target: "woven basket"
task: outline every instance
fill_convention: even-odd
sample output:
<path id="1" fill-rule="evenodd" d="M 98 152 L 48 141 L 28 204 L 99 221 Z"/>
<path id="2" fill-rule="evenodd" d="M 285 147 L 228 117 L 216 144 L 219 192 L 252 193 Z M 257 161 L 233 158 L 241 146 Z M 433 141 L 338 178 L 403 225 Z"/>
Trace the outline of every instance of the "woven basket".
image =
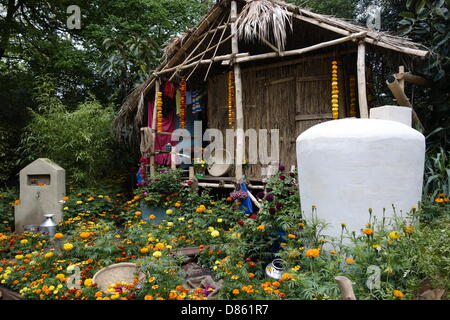
<path id="1" fill-rule="evenodd" d="M 138 271 L 137 265 L 133 263 L 119 263 L 111 265 L 100 270 L 95 274 L 93 278 L 93 282 L 97 284 L 99 288 L 103 291 L 107 290 L 109 286 L 115 284 L 119 282 L 133 283 L 133 282 Z M 139 271 L 139 283 L 145 278 L 145 274 Z"/>

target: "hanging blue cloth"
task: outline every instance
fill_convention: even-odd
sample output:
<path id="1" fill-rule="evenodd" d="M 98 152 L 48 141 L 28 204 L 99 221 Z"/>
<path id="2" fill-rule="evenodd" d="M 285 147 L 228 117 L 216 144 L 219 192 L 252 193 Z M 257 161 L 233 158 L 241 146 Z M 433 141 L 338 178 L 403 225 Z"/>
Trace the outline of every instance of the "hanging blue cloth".
<path id="1" fill-rule="evenodd" d="M 136 175 L 137 184 L 138 183 L 142 183 L 144 181 L 141 173 L 141 169 L 140 171 L 139 169 Z"/>
<path id="2" fill-rule="evenodd" d="M 249 214 L 253 213 L 253 209 L 251 200 L 248 195 L 247 198 L 241 201 L 240 209 L 244 211 L 244 213 Z M 247 188 L 245 183 L 241 183 L 241 190 L 249 194 L 249 192 Z"/>

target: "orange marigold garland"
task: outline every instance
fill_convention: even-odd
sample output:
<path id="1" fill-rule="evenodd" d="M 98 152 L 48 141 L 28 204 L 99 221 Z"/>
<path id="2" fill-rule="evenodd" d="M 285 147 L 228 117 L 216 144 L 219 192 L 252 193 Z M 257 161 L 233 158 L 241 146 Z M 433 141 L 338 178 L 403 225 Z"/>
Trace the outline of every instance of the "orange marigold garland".
<path id="1" fill-rule="evenodd" d="M 181 98 L 180 99 L 180 128 L 183 128 L 183 130 L 186 126 L 186 93 L 187 87 L 185 79 L 183 78 L 180 83 Z"/>
<path id="2" fill-rule="evenodd" d="M 335 120 L 339 118 L 339 99 L 338 101 L 339 96 L 338 77 L 338 68 L 337 61 L 332 61 L 332 96 L 331 94 L 332 114 L 333 120 Z"/>
<path id="3" fill-rule="evenodd" d="M 350 107 L 349 114 L 350 112 L 350 117 L 355 117 L 357 116 L 356 103 L 357 99 L 356 94 L 356 78 L 354 75 L 350 75 L 349 80 L 350 101 Z"/>
<path id="4" fill-rule="evenodd" d="M 157 132 L 162 132 L 163 130 L 163 120 L 162 109 L 163 103 L 162 96 L 162 92 L 158 92 L 157 95 Z"/>
<path id="5" fill-rule="evenodd" d="M 230 127 L 234 127 L 235 121 L 235 95 L 234 76 L 234 72 L 230 71 L 228 74 L 228 123 Z"/>

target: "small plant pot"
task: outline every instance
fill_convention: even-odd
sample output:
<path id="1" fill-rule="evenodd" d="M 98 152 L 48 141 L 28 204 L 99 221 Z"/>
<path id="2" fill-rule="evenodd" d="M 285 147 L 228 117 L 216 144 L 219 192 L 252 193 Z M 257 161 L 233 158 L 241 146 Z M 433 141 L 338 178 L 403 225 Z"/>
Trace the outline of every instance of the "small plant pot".
<path id="1" fill-rule="evenodd" d="M 205 176 L 205 168 L 203 167 L 195 167 L 194 170 L 195 177 L 200 178 L 204 178 Z"/>

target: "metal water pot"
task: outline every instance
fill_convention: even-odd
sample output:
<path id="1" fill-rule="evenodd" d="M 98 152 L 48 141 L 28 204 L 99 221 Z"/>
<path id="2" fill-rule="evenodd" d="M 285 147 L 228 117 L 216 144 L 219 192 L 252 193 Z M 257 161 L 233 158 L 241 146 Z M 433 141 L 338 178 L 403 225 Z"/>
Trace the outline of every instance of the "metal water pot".
<path id="1" fill-rule="evenodd" d="M 53 214 L 46 214 L 43 216 L 47 219 L 40 225 L 40 229 L 42 233 L 46 233 L 51 237 L 55 236 L 56 230 L 57 223 L 51 218 L 55 215 Z"/>

